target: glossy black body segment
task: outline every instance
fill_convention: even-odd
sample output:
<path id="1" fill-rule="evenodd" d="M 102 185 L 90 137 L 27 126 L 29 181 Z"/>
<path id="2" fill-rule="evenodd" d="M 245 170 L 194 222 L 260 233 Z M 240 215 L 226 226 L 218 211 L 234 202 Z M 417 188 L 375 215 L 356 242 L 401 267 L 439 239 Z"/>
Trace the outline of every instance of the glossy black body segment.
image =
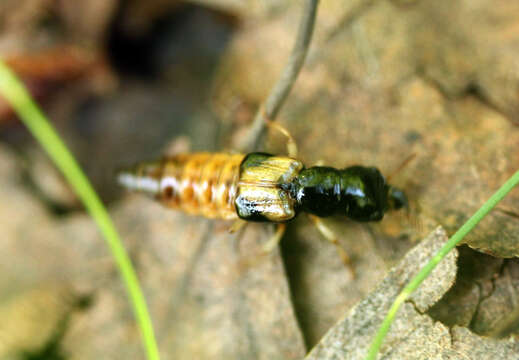
<path id="1" fill-rule="evenodd" d="M 317 166 L 301 171 L 292 188 L 292 192 L 296 198 L 300 210 L 314 214 L 320 217 L 335 215 L 344 215 L 356 221 L 378 221 L 382 219 L 385 212 L 388 208 L 388 195 L 389 187 L 379 170 L 373 167 L 354 166 L 340 170 L 329 167 L 323 167 Z"/>

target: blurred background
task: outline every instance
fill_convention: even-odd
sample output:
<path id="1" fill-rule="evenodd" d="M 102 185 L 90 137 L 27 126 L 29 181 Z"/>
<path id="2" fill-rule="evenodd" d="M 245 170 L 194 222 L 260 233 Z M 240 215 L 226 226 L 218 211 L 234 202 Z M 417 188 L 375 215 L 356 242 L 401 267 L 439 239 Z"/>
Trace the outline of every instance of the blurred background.
<path id="1" fill-rule="evenodd" d="M 167 142 L 180 135 L 186 135 L 199 148 L 215 149 L 219 124 L 210 103 L 211 86 L 210 82 L 239 20 L 235 13 L 188 2 L 170 1 L 153 1 L 147 4 L 139 1 L 102 1 L 85 4 L 63 1 L 35 1 L 2 3 L 2 54 L 7 62 L 25 81 L 35 98 L 39 99 L 95 184 L 97 189 L 106 200 L 114 200 L 119 192 L 112 179 L 116 168 L 135 161 L 159 156 Z M 31 142 L 26 132 L 6 104 L 2 103 L 0 108 L 2 121 L 2 139 L 11 145 L 25 147 Z M 197 126 L 188 126 L 198 117 Z"/>
<path id="2" fill-rule="evenodd" d="M 439 224 L 452 234 L 519 166 L 519 3 L 507 1 L 388 0 L 322 1 L 307 61 L 278 119 L 293 134 L 299 146 L 301 159 L 308 167 L 319 161 L 331 166 L 375 165 L 411 198 L 411 214 L 389 214 L 381 224 L 364 225 L 333 217 L 327 221 L 352 257 L 357 277 L 344 268 L 332 245 L 325 243 L 304 216 L 292 223 L 281 247 L 269 260 L 248 271 L 238 270 L 239 259 L 257 254 L 271 227 L 251 224 L 243 233 L 229 235 L 227 223 L 191 217 L 163 208 L 142 196 L 124 194 L 113 179 L 118 168 L 167 153 L 192 150 L 232 151 L 244 135 L 259 106 L 278 77 L 292 47 L 303 7 L 300 1 L 262 0 L 89 0 L 1 0 L 0 5 L 0 56 L 22 79 L 81 164 L 114 217 L 139 274 L 150 307 L 162 357 L 180 359 L 300 359 L 348 309 L 366 296 L 405 252 Z M 142 359 L 144 355 L 122 284 L 103 240 L 69 188 L 6 102 L 0 97 L 0 320 L 0 359 Z M 465 267 L 451 293 L 428 315 L 448 326 L 462 325 L 479 335 L 501 337 L 516 333 L 519 268 L 515 258 L 519 252 L 518 193 L 514 193 L 470 235 L 459 260 Z M 272 133 L 262 149 L 274 153 L 285 153 L 283 138 Z M 395 174 L 403 160 L 414 154 L 416 159 Z"/>

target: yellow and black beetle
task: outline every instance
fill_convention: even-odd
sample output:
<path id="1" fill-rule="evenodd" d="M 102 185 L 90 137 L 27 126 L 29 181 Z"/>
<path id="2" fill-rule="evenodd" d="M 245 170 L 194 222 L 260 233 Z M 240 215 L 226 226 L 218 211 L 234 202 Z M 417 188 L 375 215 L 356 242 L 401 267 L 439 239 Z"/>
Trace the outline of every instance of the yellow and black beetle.
<path id="1" fill-rule="evenodd" d="M 140 164 L 131 169 L 120 173 L 118 180 L 127 189 L 148 193 L 168 207 L 179 209 L 189 214 L 229 220 L 237 219 L 231 229 L 235 230 L 248 221 L 272 222 L 278 224 L 278 229 L 274 235 L 265 245 L 264 249 L 267 254 L 277 245 L 285 230 L 285 223 L 293 219 L 301 212 L 306 212 L 325 238 L 335 244 L 343 261 L 352 270 L 349 257 L 339 244 L 335 236 L 318 218 L 334 215 L 343 215 L 355 221 L 378 221 L 382 219 L 386 211 L 409 206 L 403 191 L 388 184 L 379 170 L 375 167 L 353 166 L 343 169 L 321 166 L 306 168 L 296 158 L 297 149 L 289 133 L 278 124 L 270 122 L 270 126 L 278 129 L 289 139 L 288 148 L 289 156 L 277 156 L 260 152 L 245 154 L 234 154 L 202 152 L 165 157 L 159 160 Z"/>
<path id="2" fill-rule="evenodd" d="M 119 182 L 128 189 L 145 192 L 153 196 L 166 206 L 179 209 L 189 214 L 200 215 L 210 218 L 235 219 L 281 223 L 291 220 L 302 211 L 321 217 L 336 215 L 343 215 L 355 221 L 380 221 L 388 209 L 398 209 L 408 204 L 403 191 L 388 184 L 378 169 L 373 167 L 353 166 L 343 169 L 321 166 L 316 166 L 305 169 L 301 162 L 293 158 L 256 152 L 245 155 L 201 152 L 167 157 L 157 161 L 139 164 L 132 170 L 122 172 L 119 176 Z"/>

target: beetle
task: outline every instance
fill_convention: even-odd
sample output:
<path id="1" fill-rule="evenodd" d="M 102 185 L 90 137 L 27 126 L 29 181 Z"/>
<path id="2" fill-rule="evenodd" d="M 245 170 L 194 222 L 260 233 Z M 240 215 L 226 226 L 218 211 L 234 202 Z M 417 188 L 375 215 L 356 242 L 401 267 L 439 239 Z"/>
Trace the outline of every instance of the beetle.
<path id="1" fill-rule="evenodd" d="M 239 154 L 201 152 L 168 156 L 158 160 L 138 164 L 134 167 L 119 173 L 118 180 L 121 185 L 130 190 L 145 192 L 154 197 L 167 207 L 178 209 L 192 215 L 201 215 L 208 218 L 236 220 L 231 229 L 235 230 L 248 221 L 278 223 L 278 229 L 274 235 L 264 246 L 264 252 L 269 252 L 277 245 L 285 230 L 285 223 L 291 221 L 301 212 L 306 212 L 326 239 L 335 244 L 344 262 L 351 268 L 350 260 L 347 254 L 338 243 L 336 237 L 318 218 L 341 214 L 355 221 L 380 221 L 388 210 L 408 207 L 408 201 L 403 191 L 389 184 L 377 168 L 357 165 L 341 169 L 325 166 L 316 166 L 305 168 L 302 162 L 296 159 L 297 148 L 290 135 L 281 125 L 274 125 L 289 138 L 288 156 L 278 156 L 262 152 Z"/>
<path id="2" fill-rule="evenodd" d="M 179 209 L 189 214 L 228 220 L 235 219 L 264 222 L 282 223 L 292 220 L 302 211 L 321 217 L 327 217 L 333 215 L 343 215 L 355 221 L 380 221 L 386 211 L 407 206 L 407 200 L 402 190 L 388 184 L 379 170 L 375 167 L 353 166 L 342 169 L 324 166 L 314 166 L 306 169 L 298 159 L 259 152 L 245 154 L 234 154 L 202 152 L 165 157 L 156 161 L 142 163 L 131 169 L 121 172 L 118 177 L 119 182 L 128 189 L 148 193 L 168 207 Z"/>

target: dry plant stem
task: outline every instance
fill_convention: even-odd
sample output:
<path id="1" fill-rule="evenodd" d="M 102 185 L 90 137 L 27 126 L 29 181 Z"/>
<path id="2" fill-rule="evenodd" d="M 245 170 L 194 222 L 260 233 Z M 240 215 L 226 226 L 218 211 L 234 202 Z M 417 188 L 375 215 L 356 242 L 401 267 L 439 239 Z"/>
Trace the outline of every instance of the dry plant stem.
<path id="1" fill-rule="evenodd" d="M 265 132 L 266 120 L 274 120 L 290 91 L 305 60 L 313 32 L 317 8 L 319 0 L 306 0 L 303 12 L 303 17 L 298 30 L 296 41 L 289 59 L 279 79 L 271 91 L 265 102 L 261 105 L 256 115 L 249 131 L 240 147 L 242 151 L 252 151 L 257 149 Z"/>

